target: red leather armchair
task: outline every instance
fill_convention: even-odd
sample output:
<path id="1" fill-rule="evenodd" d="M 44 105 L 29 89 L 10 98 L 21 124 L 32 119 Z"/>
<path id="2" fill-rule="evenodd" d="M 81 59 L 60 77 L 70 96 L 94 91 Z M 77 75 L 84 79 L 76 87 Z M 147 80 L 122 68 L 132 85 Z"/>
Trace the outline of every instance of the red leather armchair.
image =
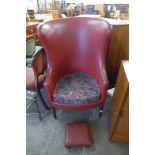
<path id="1" fill-rule="evenodd" d="M 37 26 L 37 34 L 40 41 L 46 53 L 47 59 L 47 73 L 44 85 L 48 99 L 49 105 L 54 111 L 54 117 L 56 118 L 55 108 L 67 110 L 81 110 L 93 108 L 100 107 L 100 116 L 101 116 L 106 97 L 106 94 L 108 86 L 108 81 L 105 68 L 105 64 L 106 54 L 109 42 L 112 32 L 112 26 L 104 20 L 95 18 L 81 17 L 75 17 L 71 18 L 59 19 L 46 22 L 41 25 Z M 100 96 L 99 100 L 90 103 L 82 104 L 65 104 L 54 100 L 54 94 L 57 83 L 64 75 L 73 73 L 76 72 L 83 72 L 92 76 L 96 81 L 100 91 Z"/>

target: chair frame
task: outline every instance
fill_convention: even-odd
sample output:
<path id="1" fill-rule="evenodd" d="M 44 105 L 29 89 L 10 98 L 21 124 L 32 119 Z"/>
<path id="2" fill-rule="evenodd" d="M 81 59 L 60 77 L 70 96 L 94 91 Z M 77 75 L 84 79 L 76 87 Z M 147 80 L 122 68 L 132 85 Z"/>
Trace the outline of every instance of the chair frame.
<path id="1" fill-rule="evenodd" d="M 53 21 L 49 21 L 37 26 L 37 33 L 39 40 L 44 48 L 47 56 L 47 63 L 49 63 L 47 69 L 47 75 L 45 80 L 44 85 L 48 99 L 49 105 L 53 110 L 54 118 L 56 118 L 55 108 L 66 110 L 84 110 L 93 108 L 100 107 L 99 117 L 101 117 L 102 116 L 103 108 L 105 102 L 106 96 L 106 92 L 108 88 L 108 84 L 109 84 L 106 73 L 105 63 L 106 53 L 108 46 L 112 33 L 112 26 L 108 22 L 101 19 L 84 17 L 75 17 L 71 18 L 57 19 Z M 103 58 L 98 58 L 100 59 L 98 64 L 96 65 L 99 72 L 98 72 L 96 76 L 98 79 L 99 86 L 102 93 L 101 98 L 99 101 L 88 104 L 78 105 L 72 105 L 60 103 L 57 103 L 53 101 L 53 96 L 51 96 L 51 93 L 53 93 L 55 85 L 57 80 L 60 75 L 53 75 L 53 69 L 51 63 L 53 63 L 52 60 L 54 60 L 54 56 L 53 59 L 50 54 L 48 53 L 52 51 L 52 46 L 54 46 L 54 37 L 52 37 L 52 36 L 57 29 L 56 27 L 59 23 L 72 22 L 75 26 L 75 24 L 78 20 L 82 22 L 83 22 L 88 21 L 88 23 L 86 22 L 86 26 L 89 22 L 91 22 L 96 24 L 96 22 L 98 27 L 101 23 L 103 28 L 105 26 L 108 29 L 103 30 L 107 35 L 106 39 L 102 39 L 106 42 L 102 43 L 103 47 L 102 52 L 104 49 Z M 49 35 L 47 32 L 47 27 L 48 27 L 52 28 L 51 32 Z M 103 32 L 99 30 L 96 31 L 99 33 L 101 32 L 99 39 L 100 37 L 101 39 L 101 34 L 103 37 Z M 50 42 L 50 39 L 53 41 L 51 46 Z M 72 69 L 67 72 L 71 72 L 70 73 L 74 70 Z M 57 24 L 55 25 L 54 25 L 54 29 L 51 24 Z M 44 44 L 48 43 L 48 47 Z M 95 58 L 94 62 L 98 61 Z M 65 29 L 69 30 L 69 27 Z M 62 77 L 62 75 L 64 73 L 60 73 Z M 101 45 L 101 42 L 98 43 Z M 48 34 L 47 36 L 44 34 Z M 89 35 L 92 36 L 92 35 L 93 34 Z M 44 28 L 45 25 L 45 30 Z M 73 33 L 73 28 L 72 31 Z M 47 48 L 49 47 L 50 49 Z M 100 62 L 103 61 L 102 63 Z M 81 71 L 83 70 L 78 70 Z"/>
<path id="2" fill-rule="evenodd" d="M 46 103 L 41 93 L 40 89 L 41 89 L 43 85 L 44 84 L 40 85 L 39 80 L 39 76 L 45 74 L 46 68 L 46 60 L 45 51 L 44 53 L 43 49 L 39 51 L 34 55 L 34 58 L 32 62 L 32 67 L 34 72 L 35 80 L 34 87 L 35 85 L 35 90 L 42 104 L 46 109 L 46 110 L 50 110 L 51 109 Z M 41 111 L 40 111 L 38 103 L 36 102 L 37 109 L 39 114 L 40 119 L 42 120 Z"/>
<path id="3" fill-rule="evenodd" d="M 45 73 L 47 67 L 46 64 L 46 59 L 45 52 L 43 50 L 42 48 L 42 50 L 36 53 L 33 60 L 32 64 L 33 72 L 34 70 L 35 80 L 35 88 L 38 95 L 42 103 L 47 110 L 48 110 L 50 109 L 44 100 L 41 94 L 40 90 L 42 86 L 42 85 L 39 84 L 39 76 Z"/>

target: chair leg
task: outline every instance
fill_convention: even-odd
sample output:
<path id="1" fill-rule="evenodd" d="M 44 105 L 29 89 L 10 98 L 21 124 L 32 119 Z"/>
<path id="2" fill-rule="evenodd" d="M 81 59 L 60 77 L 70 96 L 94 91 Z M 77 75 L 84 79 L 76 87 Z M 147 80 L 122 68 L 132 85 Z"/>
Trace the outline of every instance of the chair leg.
<path id="1" fill-rule="evenodd" d="M 37 89 L 37 93 L 40 100 L 43 105 L 46 109 L 46 110 L 50 110 L 52 108 L 49 108 L 45 102 L 45 100 L 43 98 L 41 93 L 39 89 Z"/>
<path id="2" fill-rule="evenodd" d="M 53 115 L 55 120 L 57 118 L 56 113 L 56 111 L 54 107 L 53 110 Z"/>
<path id="3" fill-rule="evenodd" d="M 101 118 L 103 113 L 103 107 L 100 107 L 99 114 L 99 118 Z"/>
<path id="4" fill-rule="evenodd" d="M 44 99 L 43 98 L 39 88 L 36 87 L 38 97 L 40 100 L 42 104 L 45 108 L 45 109 L 49 111 L 51 108 L 48 107 Z M 41 112 L 40 112 L 38 104 L 37 103 L 37 108 L 39 113 L 39 117 L 41 121 L 43 119 L 41 115 Z"/>

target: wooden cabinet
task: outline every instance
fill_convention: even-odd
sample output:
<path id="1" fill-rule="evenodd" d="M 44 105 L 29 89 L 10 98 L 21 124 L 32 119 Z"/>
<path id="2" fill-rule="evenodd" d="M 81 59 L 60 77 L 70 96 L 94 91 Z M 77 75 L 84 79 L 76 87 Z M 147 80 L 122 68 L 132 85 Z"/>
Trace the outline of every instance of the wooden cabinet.
<path id="1" fill-rule="evenodd" d="M 26 31 L 26 35 L 36 34 L 36 26 L 31 26 L 27 27 Z"/>
<path id="2" fill-rule="evenodd" d="M 124 62 L 125 63 L 121 63 L 120 69 L 118 75 L 118 76 L 114 93 L 113 97 L 109 115 L 109 139 L 113 141 L 115 141 L 127 143 L 129 142 L 129 81 L 128 83 L 127 75 L 123 66 L 128 64 Z"/>
<path id="3" fill-rule="evenodd" d="M 60 11 L 58 10 L 54 10 L 50 11 L 53 16 L 53 20 L 54 19 L 60 18 Z"/>
<path id="4" fill-rule="evenodd" d="M 35 14 L 34 10 L 27 10 L 28 18 L 29 16 L 29 21 L 35 21 Z"/>
<path id="5" fill-rule="evenodd" d="M 109 88 L 111 88 L 115 86 L 116 81 L 118 74 L 118 73 L 120 66 L 122 60 L 129 60 L 129 25 L 113 25 L 113 32 L 109 47 L 107 54 L 106 63 L 106 67 L 107 75 L 109 82 Z"/>
<path id="6" fill-rule="evenodd" d="M 39 41 L 36 34 L 36 26 L 40 23 L 36 22 L 27 22 L 26 25 L 26 36 L 29 35 L 34 35 L 36 38 L 36 45 L 39 45 Z"/>

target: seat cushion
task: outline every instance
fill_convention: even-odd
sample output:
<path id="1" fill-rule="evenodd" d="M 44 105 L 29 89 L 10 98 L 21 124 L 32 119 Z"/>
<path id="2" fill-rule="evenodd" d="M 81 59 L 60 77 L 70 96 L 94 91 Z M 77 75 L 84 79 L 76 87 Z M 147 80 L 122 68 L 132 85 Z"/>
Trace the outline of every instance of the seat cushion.
<path id="1" fill-rule="evenodd" d="M 89 126 L 87 122 L 80 122 L 76 123 L 69 123 L 65 124 L 65 146 L 66 148 L 71 147 L 76 147 L 89 146 L 93 143 L 92 142 L 91 136 L 89 130 Z"/>
<path id="2" fill-rule="evenodd" d="M 67 104 L 85 104 L 98 101 L 99 99 L 100 101 L 100 90 L 95 80 L 92 76 L 82 72 L 76 72 L 74 73 L 65 75 L 61 78 L 59 79 L 57 83 L 53 94 L 53 98 L 55 102 Z"/>

